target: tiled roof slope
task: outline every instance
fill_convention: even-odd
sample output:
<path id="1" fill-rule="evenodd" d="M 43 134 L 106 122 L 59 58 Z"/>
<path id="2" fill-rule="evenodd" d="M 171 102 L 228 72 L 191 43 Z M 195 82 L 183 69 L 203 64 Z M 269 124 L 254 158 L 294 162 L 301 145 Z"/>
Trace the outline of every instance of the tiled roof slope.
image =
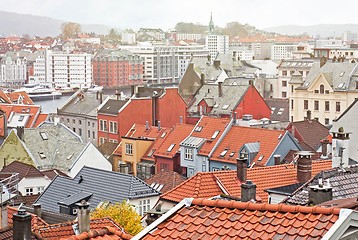
<path id="1" fill-rule="evenodd" d="M 31 221 L 31 225 L 32 229 L 38 228 L 39 227 L 48 226 L 48 223 L 46 222 L 41 218 L 34 214 L 30 213 L 29 213 L 32 217 Z M 18 209 L 17 208 L 8 206 L 7 209 L 7 213 L 8 225 L 13 225 L 13 215 L 17 213 L 18 211 Z"/>
<path id="2" fill-rule="evenodd" d="M 274 121 L 287 122 L 289 121 L 289 99 L 270 98 L 266 98 L 265 100 L 268 106 L 270 107 L 271 111 L 270 120 Z"/>
<path id="3" fill-rule="evenodd" d="M 322 177 L 324 182 L 325 181 L 329 180 L 329 183 L 333 189 L 333 200 L 347 198 L 357 197 L 358 195 L 357 181 L 358 177 L 358 165 L 354 165 L 346 168 L 344 170 L 337 168 L 329 170 L 323 171 L 315 176 L 312 180 L 308 182 L 293 193 L 294 194 L 283 201 L 288 204 L 301 205 L 309 205 L 308 186 L 319 184 L 318 183 L 318 179 Z"/>
<path id="4" fill-rule="evenodd" d="M 62 223 L 49 225 L 45 227 L 41 227 L 34 230 L 43 238 L 49 240 L 55 240 L 63 238 L 68 238 L 72 237 L 71 239 L 88 239 L 86 238 L 72 238 L 75 234 L 72 226 L 78 222 L 76 221 L 70 221 L 72 222 L 68 222 Z M 106 227 L 110 227 L 114 230 L 121 230 L 120 226 L 117 225 L 112 219 L 108 218 L 102 218 L 98 219 L 91 219 L 90 222 L 90 229 L 93 230 L 100 230 Z"/>
<path id="5" fill-rule="evenodd" d="M 259 142 L 260 146 L 259 150 L 255 158 L 250 163 L 251 165 L 254 161 L 256 165 L 265 166 L 270 157 L 280 142 L 282 137 L 286 132 L 279 130 L 272 130 L 266 129 L 245 127 L 239 126 L 233 126 L 213 153 L 210 159 L 223 162 L 236 163 L 238 156 L 238 151 L 242 148 L 244 144 L 251 143 L 255 143 Z M 225 150 L 228 152 L 223 157 L 219 155 Z M 258 159 L 262 156 L 264 157 L 258 162 Z M 235 154 L 231 156 L 230 155 L 233 151 Z"/>
<path id="6" fill-rule="evenodd" d="M 295 131 L 298 131 L 298 133 L 295 132 L 295 137 L 297 133 L 298 134 L 302 137 L 304 142 L 315 151 L 318 149 L 321 144 L 321 140 L 326 138 L 329 134 L 329 130 L 323 125 L 316 120 L 312 119 L 314 120 L 305 120 L 301 121 L 293 122 L 287 127 L 287 129 L 291 129 L 293 125 L 295 127 Z"/>
<path id="7" fill-rule="evenodd" d="M 16 173 L 14 172 L 19 173 L 19 180 L 21 180 L 26 177 L 28 178 L 35 177 L 44 177 L 44 174 L 42 173 L 37 169 L 34 166 L 17 161 L 15 161 L 6 166 L 1 170 L 1 172 Z"/>
<path id="8" fill-rule="evenodd" d="M 339 208 L 332 208 L 291 206 L 280 204 L 276 205 L 266 204 L 244 203 L 242 202 L 219 200 L 194 199 L 190 207 L 184 207 L 179 210 L 173 215 L 157 226 L 157 228 L 146 235 L 143 239 L 147 240 L 154 239 L 258 239 L 321 239 L 339 218 Z"/>
<path id="9" fill-rule="evenodd" d="M 210 198 L 221 194 L 225 194 L 237 197 L 241 197 L 241 183 L 237 178 L 237 172 L 232 170 L 230 171 L 199 172 L 175 188 L 166 193 L 161 196 L 161 199 L 179 203 L 182 199 L 191 197 L 196 198 Z M 278 166 L 265 167 L 251 168 L 247 170 L 247 179 L 253 181 L 257 186 L 256 192 L 263 202 L 268 202 L 268 193 L 263 190 L 267 189 L 297 183 L 297 169 L 295 165 L 291 164 L 276 165 Z M 312 168 L 312 174 L 314 175 L 323 170 L 331 168 L 332 163 L 329 159 L 322 161 L 313 161 Z M 225 189 L 226 194 L 222 189 L 219 184 Z"/>
<path id="10" fill-rule="evenodd" d="M 149 185 L 150 185 L 154 183 L 161 184 L 163 185 L 163 187 L 160 191 L 161 193 L 165 193 L 177 186 L 186 180 L 187 179 L 178 173 L 173 171 L 166 171 L 162 169 L 162 170 L 154 175 L 150 178 L 144 181 Z"/>
<path id="11" fill-rule="evenodd" d="M 107 102 L 103 103 L 105 104 L 101 106 L 102 107 L 98 109 L 98 113 L 103 114 L 114 115 L 118 115 L 119 110 L 125 105 L 127 101 L 122 100 L 108 99 Z"/>
<path id="12" fill-rule="evenodd" d="M 125 136 L 125 137 L 134 138 L 144 138 L 155 139 L 159 136 L 160 136 L 165 132 L 167 132 L 167 128 L 162 128 L 162 126 L 159 130 L 158 127 L 154 126 L 148 126 L 148 129 L 146 129 L 146 125 L 140 124 L 134 124 L 132 127 Z"/>
<path id="13" fill-rule="evenodd" d="M 41 204 L 42 208 L 54 212 L 59 212 L 59 207 L 58 202 L 79 193 L 84 192 L 93 194 L 88 200 L 91 204 L 90 208 L 95 208 L 101 201 L 118 202 L 129 199 L 133 199 L 145 197 L 156 196 L 160 194 L 150 187 L 144 182 L 136 177 L 126 174 L 115 172 L 97 169 L 85 166 L 78 173 L 73 179 L 71 178 L 61 176 L 57 176 L 46 189 L 36 202 Z M 78 180 L 82 177 L 81 181 Z"/>
<path id="14" fill-rule="evenodd" d="M 111 227 L 105 227 L 99 230 L 92 230 L 89 232 L 85 232 L 78 235 L 74 235 L 68 238 L 63 238 L 60 240 L 84 240 L 89 239 L 108 240 L 128 240 L 132 238 L 132 236 L 116 229 Z"/>
<path id="15" fill-rule="evenodd" d="M 33 127 L 37 128 L 35 127 L 37 127 L 44 122 L 48 120 L 49 114 L 45 114 L 41 113 L 38 115 L 38 117 L 35 122 Z"/>
<path id="16" fill-rule="evenodd" d="M 230 119 L 222 118 L 217 118 L 205 116 L 203 116 L 198 122 L 196 126 L 196 128 L 198 127 L 202 127 L 201 131 L 196 131 L 194 130 L 190 136 L 200 138 L 207 139 L 203 146 L 201 148 L 199 152 L 200 155 L 208 156 L 210 152 L 217 142 L 230 122 Z M 212 138 L 212 137 L 215 132 L 216 131 L 220 131 L 218 135 L 213 139 Z"/>
<path id="17" fill-rule="evenodd" d="M 27 93 L 25 91 L 21 91 L 19 92 L 15 92 L 7 93 L 7 94 L 10 99 L 12 103 L 17 103 L 20 97 L 21 99 L 22 97 L 22 104 L 30 105 L 34 105 L 34 103 Z"/>
<path id="18" fill-rule="evenodd" d="M 154 154 L 156 156 L 171 158 L 178 152 L 180 147 L 180 143 L 188 136 L 193 129 L 195 125 L 183 124 L 177 124 L 169 134 L 163 143 L 157 148 Z M 168 148 L 173 144 L 175 144 L 171 151 L 168 151 Z"/>

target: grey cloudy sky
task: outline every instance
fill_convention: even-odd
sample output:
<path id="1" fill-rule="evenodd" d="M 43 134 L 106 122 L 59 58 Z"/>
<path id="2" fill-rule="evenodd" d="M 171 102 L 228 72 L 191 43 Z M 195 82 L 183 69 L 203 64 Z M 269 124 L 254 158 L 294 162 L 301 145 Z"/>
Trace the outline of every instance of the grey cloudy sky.
<path id="1" fill-rule="evenodd" d="M 273 26 L 294 24 L 297 25 L 308 25 L 329 23 L 342 24 L 358 24 L 358 19 L 356 16 L 356 11 L 358 4 L 357 0 L 345 0 L 341 1 L 325 0 L 302 0 L 298 1 L 286 0 L 182 0 L 178 1 L 164 0 L 85 0 L 0 0 L 0 10 L 20 13 L 24 13 L 42 16 L 47 16 L 61 20 L 78 22 L 84 24 L 103 24 L 118 28 L 130 28 L 137 29 L 140 27 L 159 27 L 165 30 L 173 28 L 177 22 L 191 22 L 204 24 L 208 24 L 210 16 L 210 12 L 213 12 L 213 17 L 215 25 L 222 26 L 229 22 L 236 21 L 253 25 L 260 29 Z"/>

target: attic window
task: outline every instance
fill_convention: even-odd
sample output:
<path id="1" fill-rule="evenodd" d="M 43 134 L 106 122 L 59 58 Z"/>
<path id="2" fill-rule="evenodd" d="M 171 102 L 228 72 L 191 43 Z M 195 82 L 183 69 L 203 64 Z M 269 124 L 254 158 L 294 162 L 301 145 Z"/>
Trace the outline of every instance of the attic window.
<path id="1" fill-rule="evenodd" d="M 264 156 L 262 154 L 258 159 L 259 163 L 260 162 L 262 161 Z"/>
<path id="2" fill-rule="evenodd" d="M 201 132 L 201 131 L 203 127 L 202 126 L 199 126 L 195 127 L 194 131 L 197 132 Z"/>
<path id="3" fill-rule="evenodd" d="M 167 152 L 171 152 L 175 145 L 176 144 L 172 144 L 168 147 Z"/>
<path id="4" fill-rule="evenodd" d="M 39 152 L 39 155 L 41 159 L 47 158 L 46 157 L 46 156 L 43 152 Z"/>
<path id="5" fill-rule="evenodd" d="M 48 137 L 46 133 L 44 132 L 40 132 L 40 135 L 43 140 L 48 140 Z"/>
<path id="6" fill-rule="evenodd" d="M 225 150 L 224 150 L 220 153 L 220 157 L 224 157 L 228 151 L 226 148 Z"/>
<path id="7" fill-rule="evenodd" d="M 166 132 L 164 132 L 161 136 L 161 138 L 164 138 L 166 136 Z"/>
<path id="8" fill-rule="evenodd" d="M 229 156 L 232 157 L 235 155 L 235 151 L 231 152 Z"/>
<path id="9" fill-rule="evenodd" d="M 20 116 L 18 121 L 21 122 L 23 121 L 25 116 L 21 115 Z"/>
<path id="10" fill-rule="evenodd" d="M 213 134 L 211 138 L 211 139 L 215 139 L 218 135 L 220 131 L 221 130 L 216 130 Z"/>
<path id="11" fill-rule="evenodd" d="M 229 105 L 225 105 L 221 108 L 224 110 L 227 110 L 229 107 Z"/>
<path id="12" fill-rule="evenodd" d="M 151 151 L 149 152 L 147 156 L 149 157 L 153 157 L 152 156 L 155 151 L 155 149 L 151 149 Z"/>

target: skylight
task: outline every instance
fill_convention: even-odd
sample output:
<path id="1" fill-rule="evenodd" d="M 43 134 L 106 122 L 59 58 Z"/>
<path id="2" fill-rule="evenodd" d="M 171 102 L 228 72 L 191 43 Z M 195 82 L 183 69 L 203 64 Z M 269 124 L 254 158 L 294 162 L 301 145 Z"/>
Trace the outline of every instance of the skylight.
<path id="1" fill-rule="evenodd" d="M 235 151 L 231 152 L 229 156 L 232 157 L 235 155 Z"/>
<path id="2" fill-rule="evenodd" d="M 194 131 L 197 132 L 201 132 L 201 131 L 203 127 L 202 126 L 199 126 L 195 127 Z"/>
<path id="3" fill-rule="evenodd" d="M 225 105 L 221 108 L 224 110 L 227 110 L 229 107 L 229 105 Z"/>
<path id="4" fill-rule="evenodd" d="M 217 137 L 220 131 L 221 130 L 216 130 L 213 134 L 211 138 L 214 139 Z"/>
<path id="5" fill-rule="evenodd" d="M 226 148 L 225 150 L 224 150 L 220 153 L 220 157 L 224 157 L 228 151 Z"/>
<path id="6" fill-rule="evenodd" d="M 343 76 L 345 72 L 344 71 L 340 73 L 340 77 L 342 77 Z"/>
<path id="7" fill-rule="evenodd" d="M 22 122 L 23 121 L 25 116 L 21 115 L 19 116 L 19 120 L 17 121 Z"/>
<path id="8" fill-rule="evenodd" d="M 44 132 L 40 132 L 40 135 L 43 140 L 48 140 L 48 137 L 46 133 Z"/>
<path id="9" fill-rule="evenodd" d="M 164 132 L 161 136 L 161 138 L 164 138 L 166 136 L 166 132 Z"/>
<path id="10" fill-rule="evenodd" d="M 264 156 L 261 155 L 258 159 L 259 162 L 262 161 Z"/>
<path id="11" fill-rule="evenodd" d="M 46 156 L 43 152 L 39 152 L 40 158 L 42 159 L 46 158 Z"/>
<path id="12" fill-rule="evenodd" d="M 176 144 L 172 144 L 168 147 L 167 152 L 171 152 L 175 145 Z"/>

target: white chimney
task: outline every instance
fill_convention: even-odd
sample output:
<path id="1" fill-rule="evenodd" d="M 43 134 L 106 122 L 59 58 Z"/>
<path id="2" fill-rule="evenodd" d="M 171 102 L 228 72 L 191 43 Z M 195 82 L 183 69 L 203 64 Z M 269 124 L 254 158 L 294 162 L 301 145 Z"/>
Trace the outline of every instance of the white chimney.
<path id="1" fill-rule="evenodd" d="M 349 164 L 349 137 L 350 133 L 344 132 L 344 131 L 343 127 L 340 127 L 337 132 L 332 132 L 333 137 L 332 138 L 332 167 L 339 167 L 343 168 L 348 166 Z"/>

